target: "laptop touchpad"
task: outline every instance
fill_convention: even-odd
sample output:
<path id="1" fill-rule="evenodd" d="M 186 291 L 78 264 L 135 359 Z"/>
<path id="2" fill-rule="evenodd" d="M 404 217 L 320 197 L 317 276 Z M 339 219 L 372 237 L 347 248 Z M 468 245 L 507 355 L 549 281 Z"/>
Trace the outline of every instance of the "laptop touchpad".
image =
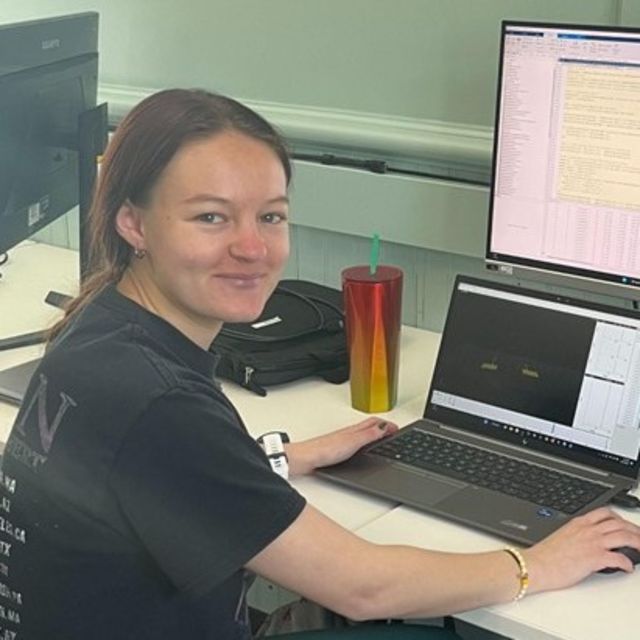
<path id="1" fill-rule="evenodd" d="M 407 467 L 397 468 L 393 465 L 389 465 L 367 477 L 366 484 L 382 491 L 386 491 L 395 496 L 402 501 L 412 504 L 432 506 L 451 495 L 461 490 L 465 484 L 433 476 L 427 473 L 411 472 Z"/>

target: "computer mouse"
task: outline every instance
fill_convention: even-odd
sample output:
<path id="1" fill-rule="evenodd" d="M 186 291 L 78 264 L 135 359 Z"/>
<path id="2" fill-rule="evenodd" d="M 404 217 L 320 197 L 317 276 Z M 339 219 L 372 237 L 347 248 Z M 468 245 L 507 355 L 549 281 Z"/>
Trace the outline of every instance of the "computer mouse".
<path id="1" fill-rule="evenodd" d="M 634 565 L 640 563 L 640 551 L 634 548 L 625 546 L 611 550 L 616 552 L 621 553 L 626 556 L 631 560 Z M 621 571 L 621 569 L 609 567 L 610 568 L 605 568 L 599 571 L 601 573 L 612 573 L 616 572 Z"/>

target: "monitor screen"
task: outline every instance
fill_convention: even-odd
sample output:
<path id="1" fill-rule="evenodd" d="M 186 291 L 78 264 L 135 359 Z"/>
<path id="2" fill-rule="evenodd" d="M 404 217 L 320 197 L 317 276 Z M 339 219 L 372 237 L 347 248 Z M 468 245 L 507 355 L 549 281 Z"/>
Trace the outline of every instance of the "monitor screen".
<path id="1" fill-rule="evenodd" d="M 503 272 L 536 277 L 559 273 L 564 284 L 572 285 L 569 276 L 580 278 L 573 285 L 623 295 L 640 296 L 640 29 L 533 24 L 503 22 L 502 31 L 486 264 Z"/>
<path id="2" fill-rule="evenodd" d="M 88 13 L 16 24 L 0 27 L 0 253 L 5 252 L 77 205 L 79 198 L 78 153 L 79 145 L 78 126 L 80 114 L 96 106 L 98 65 L 97 44 L 98 14 Z"/>

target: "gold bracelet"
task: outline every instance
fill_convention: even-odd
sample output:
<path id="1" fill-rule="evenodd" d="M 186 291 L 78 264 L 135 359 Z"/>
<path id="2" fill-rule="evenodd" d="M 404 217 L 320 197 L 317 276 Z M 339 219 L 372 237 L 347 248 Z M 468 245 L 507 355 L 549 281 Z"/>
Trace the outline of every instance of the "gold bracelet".
<path id="1" fill-rule="evenodd" d="M 525 560 L 521 552 L 513 547 L 510 547 L 503 550 L 510 555 L 514 559 L 518 566 L 519 570 L 519 590 L 514 599 L 514 601 L 520 601 L 525 595 L 529 585 L 529 575 Z"/>

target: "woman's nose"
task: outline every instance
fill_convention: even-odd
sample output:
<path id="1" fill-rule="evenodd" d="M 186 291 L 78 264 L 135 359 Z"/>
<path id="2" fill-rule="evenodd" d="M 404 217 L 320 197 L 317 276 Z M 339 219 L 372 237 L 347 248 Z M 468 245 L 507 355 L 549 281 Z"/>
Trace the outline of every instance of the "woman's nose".
<path id="1" fill-rule="evenodd" d="M 242 224 L 237 228 L 232 242 L 230 246 L 230 251 L 232 256 L 238 259 L 252 261 L 263 259 L 267 253 L 267 245 L 263 236 L 257 224 L 253 223 L 249 224 Z"/>

